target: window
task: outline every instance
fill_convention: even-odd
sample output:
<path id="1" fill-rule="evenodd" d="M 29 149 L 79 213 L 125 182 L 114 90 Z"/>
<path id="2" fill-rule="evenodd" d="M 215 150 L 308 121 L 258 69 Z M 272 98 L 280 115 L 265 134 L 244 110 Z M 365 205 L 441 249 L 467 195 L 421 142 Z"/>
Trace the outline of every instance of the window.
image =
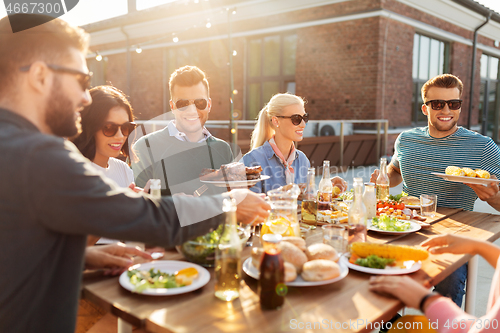
<path id="1" fill-rule="evenodd" d="M 481 57 L 480 72 L 481 80 L 479 110 L 479 123 L 481 126 L 481 134 L 489 136 L 496 142 L 500 142 L 499 131 L 499 109 L 500 103 L 498 103 L 499 97 L 499 58 L 498 58 L 484 54 Z"/>
<path id="2" fill-rule="evenodd" d="M 448 63 L 448 45 L 442 41 L 418 34 L 414 34 L 413 59 L 413 71 L 412 69 L 413 85 L 412 114 L 412 121 L 415 125 L 427 123 L 427 117 L 421 113 L 421 106 L 423 103 L 421 96 L 421 87 L 431 78 L 444 73 L 447 71 Z"/>
<path id="3" fill-rule="evenodd" d="M 297 38 L 296 34 L 289 35 L 277 35 L 248 39 L 247 88 L 247 96 L 246 119 L 256 119 L 258 113 L 261 109 L 270 99 L 275 93 L 286 92 L 295 93 L 295 71 Z"/>

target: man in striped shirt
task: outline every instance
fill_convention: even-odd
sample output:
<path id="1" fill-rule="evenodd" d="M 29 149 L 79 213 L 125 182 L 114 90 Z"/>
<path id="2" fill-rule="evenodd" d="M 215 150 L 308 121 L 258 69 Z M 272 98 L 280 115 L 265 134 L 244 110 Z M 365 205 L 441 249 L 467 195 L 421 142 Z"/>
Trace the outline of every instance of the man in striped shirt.
<path id="1" fill-rule="evenodd" d="M 473 169 L 485 169 L 495 178 L 500 174 L 500 149 L 490 138 L 458 126 L 458 122 L 461 110 L 463 85 L 460 79 L 450 74 L 443 74 L 431 79 L 424 84 L 421 91 L 423 100 L 422 113 L 428 117 L 428 126 L 412 129 L 401 133 L 395 143 L 395 152 L 387 171 L 391 188 L 403 182 L 403 190 L 410 195 L 418 197 L 422 194 L 436 194 L 438 199 L 438 206 L 461 208 L 472 211 L 477 198 L 487 202 L 495 209 L 500 210 L 500 197 L 498 183 L 490 182 L 488 186 L 450 182 L 444 180 L 431 174 L 431 172 L 444 173 L 447 166 L 467 167 Z M 435 287 L 443 295 L 451 297 L 456 304 L 461 306 L 467 274 L 467 268 L 465 264 Z M 379 171 L 375 170 L 371 177 L 371 181 L 375 182 Z"/>

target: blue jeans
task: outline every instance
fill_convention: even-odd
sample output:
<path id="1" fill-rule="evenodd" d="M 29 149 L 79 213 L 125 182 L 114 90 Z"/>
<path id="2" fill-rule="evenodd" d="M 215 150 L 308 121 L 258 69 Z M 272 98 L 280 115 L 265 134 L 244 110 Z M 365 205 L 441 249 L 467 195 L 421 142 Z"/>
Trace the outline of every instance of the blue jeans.
<path id="1" fill-rule="evenodd" d="M 466 263 L 446 278 L 441 282 L 435 286 L 434 290 L 444 296 L 451 298 L 454 303 L 461 307 L 463 299 L 465 292 L 464 290 L 467 277 L 468 267 L 468 263 Z"/>

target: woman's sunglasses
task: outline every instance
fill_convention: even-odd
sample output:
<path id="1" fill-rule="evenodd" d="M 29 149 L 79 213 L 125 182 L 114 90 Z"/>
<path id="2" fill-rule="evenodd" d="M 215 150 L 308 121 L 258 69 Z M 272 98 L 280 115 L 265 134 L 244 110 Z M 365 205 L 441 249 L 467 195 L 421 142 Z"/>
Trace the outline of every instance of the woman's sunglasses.
<path id="1" fill-rule="evenodd" d="M 433 100 L 425 102 L 424 104 L 427 105 L 430 103 L 432 109 L 435 110 L 442 110 L 447 103 L 449 109 L 452 110 L 458 110 L 461 108 L 462 104 L 462 100 L 456 99 L 452 100 Z"/>
<path id="2" fill-rule="evenodd" d="M 180 111 L 184 111 L 189 105 L 194 104 L 198 110 L 204 110 L 206 109 L 208 105 L 208 101 L 205 99 L 201 99 L 189 100 L 181 99 L 175 102 L 175 104 L 176 108 L 182 110 Z"/>
<path id="3" fill-rule="evenodd" d="M 293 125 L 298 126 L 302 121 L 303 120 L 306 124 L 308 121 L 308 117 L 309 117 L 308 113 L 303 114 L 305 115 L 295 114 L 291 116 L 277 116 L 275 117 L 282 118 L 290 118 Z"/>
<path id="4" fill-rule="evenodd" d="M 108 123 L 103 126 L 102 130 L 103 134 L 107 137 L 114 137 L 117 132 L 119 127 L 123 136 L 128 136 L 135 129 L 137 125 L 135 123 L 131 122 L 127 122 L 125 123 L 120 125 L 113 123 Z"/>

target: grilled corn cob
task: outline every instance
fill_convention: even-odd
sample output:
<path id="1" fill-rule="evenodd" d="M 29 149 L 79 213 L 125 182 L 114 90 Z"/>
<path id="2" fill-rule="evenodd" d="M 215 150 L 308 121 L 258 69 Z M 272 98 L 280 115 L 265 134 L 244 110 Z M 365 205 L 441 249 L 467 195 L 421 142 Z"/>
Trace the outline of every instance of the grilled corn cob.
<path id="1" fill-rule="evenodd" d="M 466 167 L 462 168 L 463 172 L 464 170 L 465 176 L 472 177 L 476 177 L 476 172 L 470 168 L 467 168 Z"/>
<path id="2" fill-rule="evenodd" d="M 487 171 L 479 169 L 476 169 L 475 172 L 477 176 L 477 177 L 487 179 L 491 178 L 490 177 L 490 173 Z"/>
<path id="3" fill-rule="evenodd" d="M 465 175 L 464 171 L 460 168 L 455 166 L 448 166 L 445 170 L 445 174 L 448 175 L 460 176 L 464 176 Z"/>
<path id="4" fill-rule="evenodd" d="M 366 257 L 370 255 L 376 255 L 383 258 L 389 258 L 397 260 L 416 260 L 414 261 L 424 260 L 428 257 L 428 253 L 426 250 L 415 248 L 410 246 L 402 245 L 378 244 L 367 243 L 363 242 L 355 242 L 351 244 L 351 249 L 353 253 L 360 257 Z"/>

